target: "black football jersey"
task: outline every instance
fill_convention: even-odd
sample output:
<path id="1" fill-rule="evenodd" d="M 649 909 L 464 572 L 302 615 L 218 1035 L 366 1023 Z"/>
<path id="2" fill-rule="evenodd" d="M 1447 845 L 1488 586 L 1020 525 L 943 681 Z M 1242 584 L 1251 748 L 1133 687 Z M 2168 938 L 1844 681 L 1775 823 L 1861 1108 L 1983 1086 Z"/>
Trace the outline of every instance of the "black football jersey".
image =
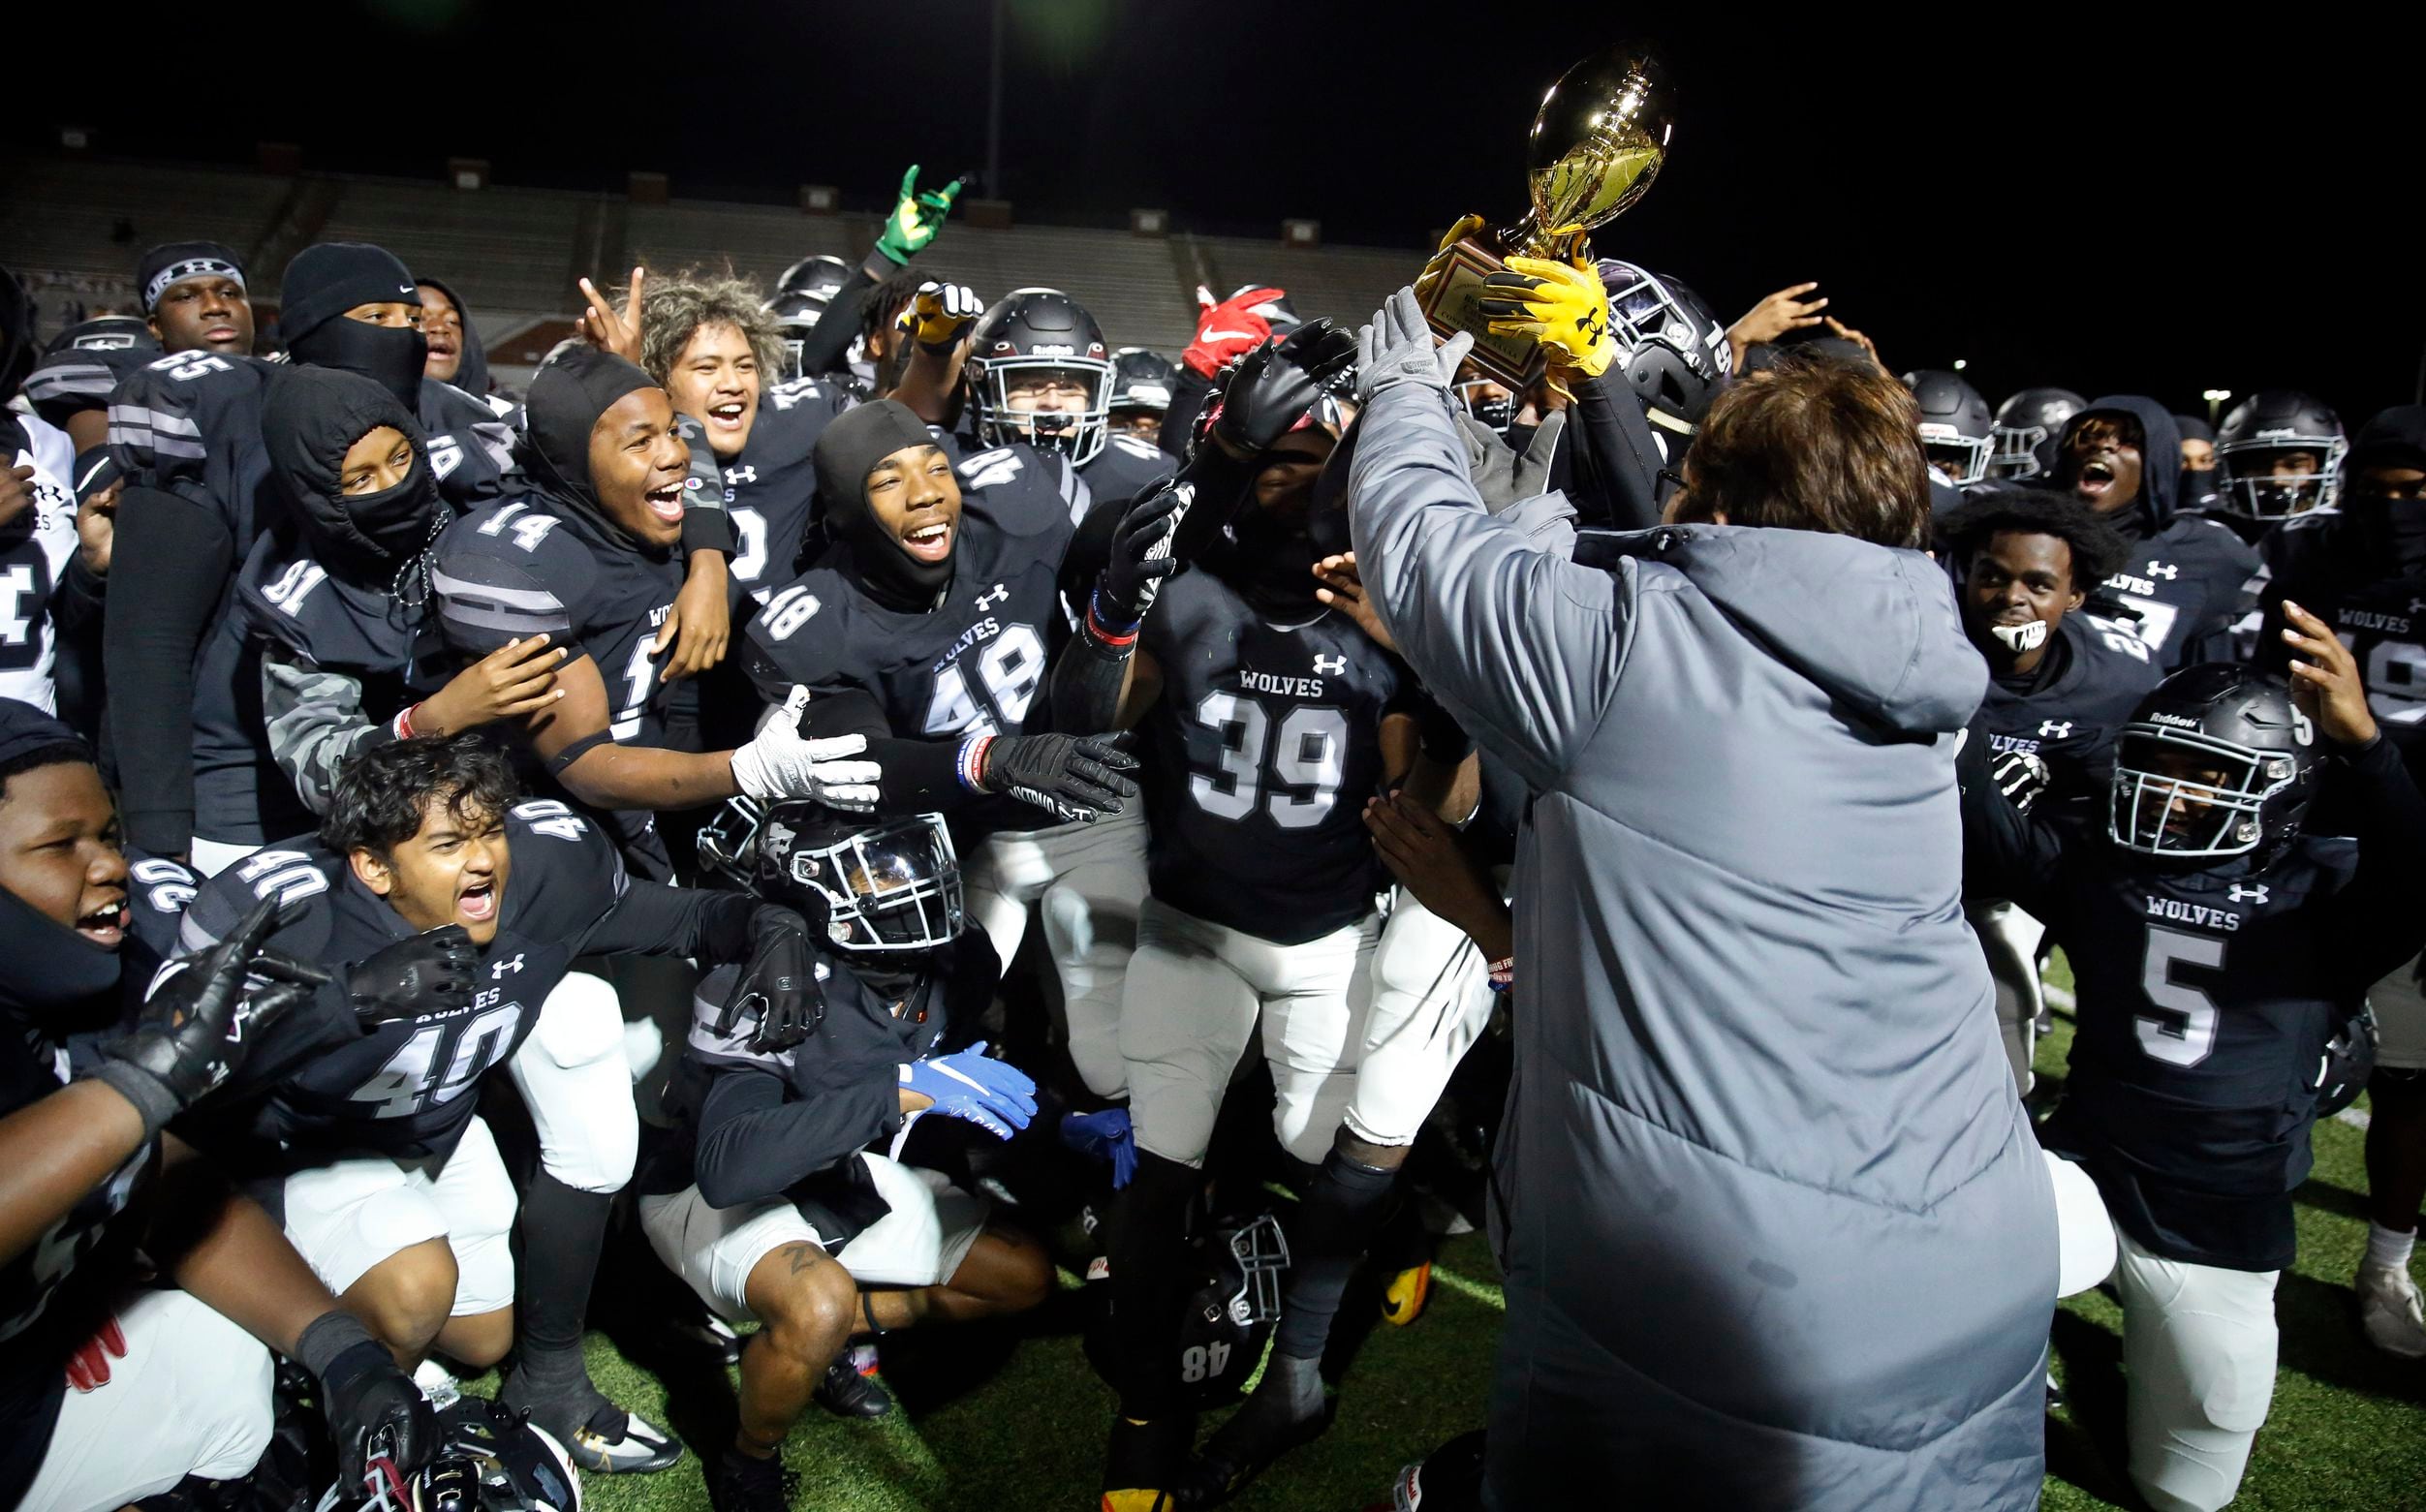
<path id="1" fill-rule="evenodd" d="M 698 422 L 686 417 L 680 422 L 692 451 L 693 472 L 701 488 L 718 490 L 731 521 L 737 543 L 728 569 L 737 590 L 762 604 L 797 574 L 804 535 L 816 515 L 817 483 L 812 451 L 827 423 L 855 403 L 846 392 L 822 379 L 802 378 L 774 386 L 762 394 L 747 444 L 738 457 L 725 463 L 716 457 Z"/>
<path id="2" fill-rule="evenodd" d="M 109 447 L 130 484 L 159 488 L 209 509 L 227 525 L 239 560 L 262 531 L 287 509 L 271 481 L 271 469 L 260 429 L 262 404 L 273 365 L 262 359 L 196 351 L 158 357 L 125 379 L 109 400 Z"/>
<path id="3" fill-rule="evenodd" d="M 1361 817 L 1363 802 L 1383 789 L 1382 719 L 1412 701 L 1415 680 L 1402 662 L 1334 611 L 1294 626 L 1271 623 L 1211 571 L 1194 568 L 1168 579 L 1143 628 L 1140 644 L 1162 672 L 1162 693 L 1148 715 L 1149 874 L 1153 895 L 1197 917 L 1281 943 L 1309 941 L 1365 916 L 1385 880 Z"/>
<path id="4" fill-rule="evenodd" d="M 939 609 L 902 612 L 873 602 L 836 567 L 824 561 L 773 595 L 747 630 L 747 672 L 763 699 L 779 704 L 794 683 L 824 694 L 858 689 L 875 697 L 897 738 L 943 740 L 973 733 L 1032 734 L 1049 728 L 1048 667 L 1071 630 L 1056 578 L 1074 528 L 1058 494 L 972 488 L 964 493 L 952 581 Z M 964 836 L 997 827 L 1035 828 L 1036 810 L 1006 797 L 954 815 L 955 830 Z"/>
<path id="5" fill-rule="evenodd" d="M 1002 508 L 1024 515 L 1046 509 L 1053 499 L 1073 523 L 1085 516 L 1093 497 L 1077 471 L 1060 454 L 1044 452 L 1023 443 L 989 447 L 977 439 L 967 420 L 958 432 L 929 425 L 940 447 L 951 456 L 963 490 L 982 490 Z"/>
<path id="6" fill-rule="evenodd" d="M 2077 1022 L 2064 1101 L 2041 1136 L 2048 1147 L 2080 1159 L 2124 1229 L 2155 1253 L 2187 1262 L 2263 1272 L 2287 1266 L 2295 1250 L 2290 1196 L 2312 1163 L 2309 1138 L 2324 1047 L 2375 981 L 2414 953 L 2418 936 L 2414 873 L 2426 811 L 2386 742 L 2328 770 L 2325 779 L 2372 826 L 2362 839 L 2303 835 L 2262 868 L 2248 857 L 2168 864 L 2126 850 L 2100 836 L 2067 836 L 1965 785 L 1966 877 L 2025 908 L 2063 941 L 2076 980 Z"/>
<path id="7" fill-rule="evenodd" d="M 1103 450 L 1075 471 L 1091 496 L 1092 506 L 1112 505 L 1125 506 L 1145 490 L 1176 475 L 1181 461 L 1144 438 L 1114 432 L 1109 436 Z"/>
<path id="8" fill-rule="evenodd" d="M 2230 660 L 2230 627 L 2246 606 L 2246 592 L 2260 564 L 2258 554 L 2221 521 L 2201 515 L 2180 513 L 2152 538 L 2134 543 L 2127 564 L 2093 596 L 2087 614 L 2100 628 L 2133 635 L 2146 646 L 2159 669 L 2166 672 L 2206 660 Z M 2101 603 L 2118 604 L 2130 614 L 2099 613 Z"/>
<path id="9" fill-rule="evenodd" d="M 37 417 L 64 430 L 71 416 L 108 408 L 116 386 L 162 355 L 156 346 L 93 349 L 71 347 L 42 357 L 29 372 L 22 386 L 23 394 Z"/>
<path id="10" fill-rule="evenodd" d="M 129 844 L 121 849 L 128 866 L 129 929 L 152 952 L 163 959 L 178 954 L 182 916 L 201 887 L 202 878 L 184 864 L 171 858 L 154 855 Z"/>
<path id="11" fill-rule="evenodd" d="M 2111 773 L 2114 733 L 2161 678 L 2146 645 L 2135 636 L 2090 622 L 2077 613 L 2062 619 L 2041 663 L 2027 677 L 1992 678 L 1973 727 L 1998 752 L 2019 751 L 2037 755 L 2050 768 L 2050 786 L 2042 800 L 2052 806 L 2102 805 Z"/>
<path id="12" fill-rule="evenodd" d="M 12 467 L 32 466 L 31 505 L 0 527 L 0 695 L 27 702 L 49 712 L 56 708 L 55 668 L 59 634 L 49 605 L 78 548 L 72 477 L 73 447 L 64 433 L 36 418 L 24 420 L 0 412 L 0 454 Z"/>
<path id="13" fill-rule="evenodd" d="M 2388 736 L 2412 753 L 2426 748 L 2426 576 L 2410 575 L 2369 582 L 2330 601 L 2330 606 L 2301 603 L 2325 616 L 2354 656 L 2367 688 L 2372 712 Z"/>
<path id="14" fill-rule="evenodd" d="M 514 1054 L 574 958 L 589 952 L 733 956 L 733 913 L 744 941 L 754 901 L 737 894 L 669 887 L 629 879 L 610 839 L 560 801 L 533 799 L 511 810 L 506 826 L 511 866 L 505 880 L 497 934 L 481 954 L 480 983 L 471 1003 L 359 1032 L 345 995 L 345 969 L 416 933 L 395 910 L 357 879 L 348 860 L 306 838 L 257 851 L 205 882 L 186 912 L 180 943 L 187 952 L 209 947 L 264 898 L 276 897 L 302 913 L 271 936 L 270 946 L 329 968 L 335 979 L 271 1030 L 239 1072 L 252 1095 L 227 1096 L 249 1133 L 315 1153 L 365 1149 L 408 1157 L 451 1152 L 476 1109 L 479 1079 Z M 239 1129 L 225 1119 L 203 1121 L 197 1139 L 219 1146 Z"/>
<path id="15" fill-rule="evenodd" d="M 432 473 L 444 500 L 459 514 L 498 499 L 521 493 L 522 479 L 513 457 L 514 428 L 483 400 L 445 383 L 424 378 L 416 411 L 423 431 Z"/>

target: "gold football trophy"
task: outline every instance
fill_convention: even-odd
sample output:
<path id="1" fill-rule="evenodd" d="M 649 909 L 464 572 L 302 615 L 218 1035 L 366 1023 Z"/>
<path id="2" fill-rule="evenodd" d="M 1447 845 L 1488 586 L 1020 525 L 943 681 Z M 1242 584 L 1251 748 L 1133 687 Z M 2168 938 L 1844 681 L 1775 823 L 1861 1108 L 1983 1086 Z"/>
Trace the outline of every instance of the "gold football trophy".
<path id="1" fill-rule="evenodd" d="M 1485 277 L 1504 268 L 1507 255 L 1551 258 L 1569 254 L 1581 234 L 1602 226 L 1635 202 L 1648 190 L 1664 160 L 1673 124 L 1666 70 L 1644 44 L 1625 44 L 1571 67 L 1545 94 L 1532 129 L 1527 154 L 1531 206 L 1513 227 L 1467 235 L 1447 250 L 1440 276 L 1419 292 L 1430 325 L 1443 341 L 1462 330 L 1475 336 L 1470 359 L 1504 384 L 1520 390 L 1540 376 L 1546 360 L 1538 343 L 1528 336 L 1494 335 L 1477 308 Z"/>

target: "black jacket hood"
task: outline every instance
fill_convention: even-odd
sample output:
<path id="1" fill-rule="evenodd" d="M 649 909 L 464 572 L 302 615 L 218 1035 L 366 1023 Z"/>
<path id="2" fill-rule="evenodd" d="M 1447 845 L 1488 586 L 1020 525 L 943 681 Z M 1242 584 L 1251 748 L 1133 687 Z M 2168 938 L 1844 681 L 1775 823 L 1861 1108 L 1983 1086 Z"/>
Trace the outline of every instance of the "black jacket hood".
<path id="1" fill-rule="evenodd" d="M 385 582 L 428 547 L 444 514 L 420 424 L 384 386 L 365 377 L 332 368 L 292 366 L 273 370 L 263 411 L 262 435 L 274 469 L 322 565 L 357 581 Z M 403 434 L 414 452 L 412 472 L 402 482 L 374 494 L 348 496 L 342 490 L 343 460 L 349 448 L 363 436 L 384 425 Z"/>
<path id="2" fill-rule="evenodd" d="M 417 276 L 416 284 L 439 290 L 457 310 L 462 327 L 459 368 L 450 385 L 483 400 L 490 391 L 490 381 L 484 348 L 474 322 L 473 314 L 466 303 L 449 284 L 434 277 Z"/>
<path id="3" fill-rule="evenodd" d="M 2100 414 L 2127 414 L 2137 421 L 2143 433 L 2141 482 L 2136 508 L 2152 530 L 2162 530 L 2169 523 L 2179 505 L 2181 463 L 2180 434 L 2170 411 L 2156 400 L 2145 395 L 2120 394 L 2100 396 L 2066 422 L 2057 453 L 2063 457 L 2080 426 Z"/>

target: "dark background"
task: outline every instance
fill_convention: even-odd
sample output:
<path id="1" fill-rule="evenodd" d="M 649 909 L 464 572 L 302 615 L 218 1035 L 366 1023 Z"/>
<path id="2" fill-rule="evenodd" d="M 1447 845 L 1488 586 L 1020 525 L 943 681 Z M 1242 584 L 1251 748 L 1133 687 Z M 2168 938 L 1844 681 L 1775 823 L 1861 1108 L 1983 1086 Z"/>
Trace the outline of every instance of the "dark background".
<path id="1" fill-rule="evenodd" d="M 2201 9 L 2181 23 L 2123 17 L 2116 8 L 1992 7 L 1957 19 L 1939 7 L 1890 23 L 1817 12 L 1782 21 L 1742 6 L 1476 5 L 1466 11 L 1303 0 L 1009 0 L 1000 195 L 1031 220 L 1123 226 L 1130 206 L 1166 207 L 1179 230 L 1275 236 L 1283 216 L 1319 217 L 1329 241 L 1429 248 L 1426 237 L 1468 207 L 1503 220 L 1521 207 L 1524 135 L 1542 87 L 1571 61 L 1631 34 L 1659 40 L 1681 85 L 1668 166 L 1646 200 L 1597 237 L 1599 249 L 1686 279 L 1729 320 L 1773 287 L 1813 278 L 1897 369 L 1963 359 L 1992 403 L 2024 384 L 2148 391 L 2190 411 L 2204 387 L 2304 386 L 2343 408 L 2348 421 L 2415 396 L 2426 337 L 2420 201 L 2426 191 L 2426 7 Z M 247 162 L 259 138 L 300 141 L 309 168 L 435 177 L 451 153 L 490 158 L 497 181 L 618 191 L 628 169 L 669 171 L 676 196 L 789 201 L 799 182 L 838 183 L 851 208 L 884 209 L 907 162 L 947 172 L 984 162 L 990 0 L 564 6 L 524 0 L 333 0 L 294 8 L 235 5 L 111 8 L 92 19 L 127 48 L 113 58 L 94 37 L 73 68 L 16 68 L 19 149 L 42 151 L 62 119 L 94 125 L 110 154 Z"/>

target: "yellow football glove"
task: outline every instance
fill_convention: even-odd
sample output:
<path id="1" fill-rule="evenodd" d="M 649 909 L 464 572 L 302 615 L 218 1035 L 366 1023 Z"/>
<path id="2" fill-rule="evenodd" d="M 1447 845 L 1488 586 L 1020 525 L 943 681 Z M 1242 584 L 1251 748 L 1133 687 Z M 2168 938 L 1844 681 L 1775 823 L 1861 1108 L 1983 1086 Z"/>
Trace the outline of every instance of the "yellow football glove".
<path id="1" fill-rule="evenodd" d="M 949 352 L 978 318 L 983 308 L 975 292 L 968 287 L 928 281 L 922 284 L 897 321 L 898 328 L 931 351 Z"/>
<path id="2" fill-rule="evenodd" d="M 1505 270 L 1487 277 L 1479 308 L 1494 334 L 1530 336 L 1553 353 L 1559 363 L 1599 378 L 1622 352 L 1612 331 L 1607 293 L 1594 264 L 1580 259 L 1574 263 L 1524 257 L 1510 257 Z"/>

